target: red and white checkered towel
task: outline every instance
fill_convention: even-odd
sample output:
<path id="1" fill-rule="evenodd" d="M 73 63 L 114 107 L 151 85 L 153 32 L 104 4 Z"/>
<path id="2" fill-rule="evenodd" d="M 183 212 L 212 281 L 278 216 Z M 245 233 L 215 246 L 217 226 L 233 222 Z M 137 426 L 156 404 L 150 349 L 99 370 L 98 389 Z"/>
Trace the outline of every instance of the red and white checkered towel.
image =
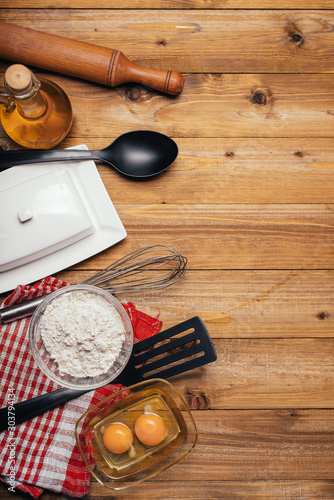
<path id="1" fill-rule="evenodd" d="M 7 484 L 11 491 L 20 490 L 36 498 L 46 489 L 79 498 L 89 492 L 90 475 L 82 459 L 76 444 L 74 432 L 75 424 L 79 417 L 90 407 L 121 388 L 121 385 L 110 384 L 85 394 L 67 403 L 63 407 L 57 408 L 18 426 L 12 432 L 12 428 L 0 434 L 0 479 Z M 0 374 L 1 380 L 1 406 L 5 406 L 25 400 L 60 387 L 44 375 L 36 365 L 30 353 L 27 334 L 29 317 L 6 325 L 1 328 Z M 161 331 L 161 321 L 137 310 L 132 303 L 123 304 L 127 311 L 133 326 L 135 343 Z M 33 286 L 19 286 L 4 302 L 5 307 L 50 292 L 67 285 L 66 282 L 49 277 Z"/>

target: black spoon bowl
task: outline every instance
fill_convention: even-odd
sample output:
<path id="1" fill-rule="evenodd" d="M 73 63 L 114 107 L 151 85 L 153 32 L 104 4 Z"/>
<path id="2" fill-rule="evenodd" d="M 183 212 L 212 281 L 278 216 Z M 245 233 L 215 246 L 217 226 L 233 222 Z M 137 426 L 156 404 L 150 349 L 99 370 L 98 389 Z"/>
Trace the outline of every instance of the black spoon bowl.
<path id="1" fill-rule="evenodd" d="M 146 178 L 159 174 L 165 170 L 173 163 L 177 156 L 178 152 L 178 148 L 175 142 L 169 137 L 156 131 L 138 130 L 125 133 L 118 137 L 114 142 L 104 149 L 98 150 L 83 150 L 77 149 L 59 150 L 55 149 L 45 150 L 38 150 L 32 149 L 22 150 L 0 151 L 0 172 L 14 166 L 45 162 L 62 161 L 69 161 L 100 160 L 112 166 L 119 172 L 126 176 L 138 178 Z"/>

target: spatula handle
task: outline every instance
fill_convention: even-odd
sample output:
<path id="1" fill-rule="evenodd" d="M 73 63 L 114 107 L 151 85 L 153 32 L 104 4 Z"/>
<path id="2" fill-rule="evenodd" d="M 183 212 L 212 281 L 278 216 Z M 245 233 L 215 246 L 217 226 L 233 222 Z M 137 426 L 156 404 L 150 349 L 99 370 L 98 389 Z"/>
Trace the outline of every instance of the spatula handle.
<path id="1" fill-rule="evenodd" d="M 117 50 L 38 31 L 3 22 L 0 22 L 0 57 L 8 60 L 57 72 L 100 83 L 113 87 L 126 82 L 134 82 L 144 84 L 168 94 L 176 95 L 182 92 L 184 80 L 183 76 L 178 72 L 144 68 L 133 63 L 121 52 Z"/>
<path id="2" fill-rule="evenodd" d="M 70 400 L 78 397 L 88 391 L 80 391 L 66 388 L 62 388 L 39 396 L 28 399 L 12 406 L 15 407 L 9 411 L 7 407 L 0 409 L 0 433 L 8 429 L 9 425 L 9 422 L 14 424 L 16 426 L 22 423 L 57 407 L 61 406 Z M 12 420 L 8 419 L 9 415 L 13 415 Z"/>

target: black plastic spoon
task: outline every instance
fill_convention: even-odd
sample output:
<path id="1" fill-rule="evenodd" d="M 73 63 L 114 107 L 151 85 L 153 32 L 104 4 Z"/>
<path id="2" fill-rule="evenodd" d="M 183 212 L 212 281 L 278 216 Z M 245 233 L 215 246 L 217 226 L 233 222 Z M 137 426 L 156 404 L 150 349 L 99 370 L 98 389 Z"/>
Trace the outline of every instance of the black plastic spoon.
<path id="1" fill-rule="evenodd" d="M 55 149 L 49 150 L 31 150 L 33 149 L 22 150 L 0 151 L 0 172 L 14 166 L 44 162 L 60 161 L 65 160 L 69 161 L 76 160 L 101 160 L 109 164 L 121 173 L 127 176 L 139 178 L 151 177 L 164 171 L 173 163 L 177 156 L 178 152 L 178 148 L 175 142 L 169 136 L 153 131 L 139 130 L 126 133 L 120 136 L 111 144 L 107 147 L 101 150 L 81 150 L 77 149 L 59 150 Z"/>

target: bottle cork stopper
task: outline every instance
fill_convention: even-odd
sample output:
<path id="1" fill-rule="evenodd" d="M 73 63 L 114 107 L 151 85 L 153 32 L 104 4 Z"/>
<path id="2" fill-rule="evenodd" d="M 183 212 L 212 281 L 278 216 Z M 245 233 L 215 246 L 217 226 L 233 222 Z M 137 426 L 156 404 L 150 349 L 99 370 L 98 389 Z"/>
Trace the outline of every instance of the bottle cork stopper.
<path id="1" fill-rule="evenodd" d="M 23 65 L 19 64 L 14 64 L 7 69 L 5 73 L 5 79 L 8 86 L 12 89 L 16 91 L 22 91 L 28 88 L 31 84 L 32 77 L 31 73 L 29 69 Z"/>

